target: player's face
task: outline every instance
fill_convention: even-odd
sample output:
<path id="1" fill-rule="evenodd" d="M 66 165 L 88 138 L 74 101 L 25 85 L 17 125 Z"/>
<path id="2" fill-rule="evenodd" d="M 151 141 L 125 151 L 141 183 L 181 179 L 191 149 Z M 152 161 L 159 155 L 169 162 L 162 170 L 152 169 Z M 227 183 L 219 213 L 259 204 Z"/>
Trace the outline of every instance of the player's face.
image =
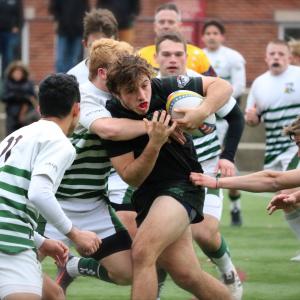
<path id="1" fill-rule="evenodd" d="M 141 75 L 137 80 L 138 82 L 136 88 L 125 87 L 120 89 L 120 100 L 123 106 L 130 110 L 135 112 L 140 115 L 142 115 L 146 114 L 149 109 L 150 102 L 151 98 L 151 82 L 149 78 L 145 75 Z"/>
<path id="2" fill-rule="evenodd" d="M 88 56 L 93 42 L 96 40 L 103 38 L 109 38 L 104 35 L 105 34 L 98 32 L 93 33 L 89 34 L 86 40 L 83 40 L 83 44 L 85 48 L 86 52 L 87 50 L 87 54 Z"/>
<path id="3" fill-rule="evenodd" d="M 167 32 L 171 32 L 178 31 L 181 24 L 179 16 L 175 11 L 171 10 L 160 10 L 155 16 L 154 26 L 154 30 L 157 36 L 158 35 Z"/>
<path id="4" fill-rule="evenodd" d="M 160 71 L 162 76 L 182 75 L 186 74 L 186 62 L 187 56 L 183 43 L 176 42 L 169 40 L 164 40 L 159 46 L 159 50 L 156 56 L 156 60 L 159 66 Z"/>
<path id="5" fill-rule="evenodd" d="M 212 50 L 212 51 L 216 50 L 221 46 L 224 41 L 224 36 L 216 26 L 208 26 L 205 30 L 204 35 L 203 33 L 202 39 L 207 49 Z"/>
<path id="6" fill-rule="evenodd" d="M 287 68 L 290 63 L 291 56 L 288 48 L 286 45 L 276 44 L 270 43 L 267 47 L 266 52 L 266 56 L 265 60 L 267 64 L 269 69 L 273 75 L 278 75 L 284 72 Z"/>

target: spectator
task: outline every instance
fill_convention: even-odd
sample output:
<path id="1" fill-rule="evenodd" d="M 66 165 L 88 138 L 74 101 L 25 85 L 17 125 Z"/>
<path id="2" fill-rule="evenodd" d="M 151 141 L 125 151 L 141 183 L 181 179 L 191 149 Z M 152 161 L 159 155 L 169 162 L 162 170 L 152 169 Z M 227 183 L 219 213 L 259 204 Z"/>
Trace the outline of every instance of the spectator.
<path id="1" fill-rule="evenodd" d="M 134 22 L 140 11 L 140 0 L 121 0 L 123 1 L 117 0 L 98 0 L 96 5 L 100 8 L 104 8 L 109 10 L 113 13 L 116 18 L 118 23 L 119 37 L 120 41 L 125 41 L 131 44 L 134 42 Z"/>
<path id="2" fill-rule="evenodd" d="M 20 41 L 20 34 L 23 24 L 23 9 L 22 0 L 1 0 L 0 3 L 0 51 L 2 62 L 1 74 L 3 75 L 4 71 L 11 62 L 17 58 L 18 54 L 17 48 L 18 48 Z"/>
<path id="3" fill-rule="evenodd" d="M 292 56 L 291 59 L 291 64 L 294 65 L 300 66 L 300 40 L 295 40 L 293 39 L 288 43 L 291 51 Z"/>
<path id="4" fill-rule="evenodd" d="M 85 12 L 89 10 L 89 1 L 85 0 L 66 0 L 62 1 L 58 0 L 50 0 L 49 11 L 52 15 L 53 13 L 54 18 L 57 23 L 57 31 L 56 54 L 56 72 L 66 72 L 79 62 L 82 58 L 82 45 L 83 23 L 83 19 Z"/>
<path id="5" fill-rule="evenodd" d="M 20 61 L 14 61 L 7 68 L 4 82 L 3 87 L 3 93 L 2 100 L 6 105 L 6 133 L 7 135 L 25 125 L 27 125 L 33 121 L 38 119 L 35 110 L 37 103 L 33 82 L 29 78 L 29 71 L 27 67 Z M 31 116 L 34 118 L 30 120 L 26 117 Z"/>

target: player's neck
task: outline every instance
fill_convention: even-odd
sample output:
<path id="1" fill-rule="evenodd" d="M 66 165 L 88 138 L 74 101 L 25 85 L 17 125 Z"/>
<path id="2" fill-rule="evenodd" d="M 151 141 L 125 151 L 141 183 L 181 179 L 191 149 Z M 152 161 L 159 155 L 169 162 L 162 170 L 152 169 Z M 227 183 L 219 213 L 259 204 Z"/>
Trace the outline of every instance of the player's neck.
<path id="1" fill-rule="evenodd" d="M 66 136 L 68 136 L 70 131 L 71 122 L 68 118 L 68 117 L 62 119 L 55 117 L 43 117 L 40 119 L 53 122 L 58 125 Z"/>

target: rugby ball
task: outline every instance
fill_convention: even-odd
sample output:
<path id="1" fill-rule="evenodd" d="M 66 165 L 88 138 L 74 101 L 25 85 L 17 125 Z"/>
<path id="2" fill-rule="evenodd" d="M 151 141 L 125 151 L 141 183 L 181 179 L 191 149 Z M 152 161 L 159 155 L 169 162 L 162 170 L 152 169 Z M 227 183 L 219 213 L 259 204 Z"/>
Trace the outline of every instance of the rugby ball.
<path id="1" fill-rule="evenodd" d="M 204 99 L 204 97 L 197 93 L 192 91 L 186 90 L 179 90 L 170 94 L 167 99 L 166 110 L 171 116 L 173 120 L 183 117 L 184 113 L 179 113 L 174 111 L 175 108 L 194 108 L 200 105 Z M 216 129 L 216 119 L 214 113 L 204 120 L 203 124 L 198 129 L 186 132 L 191 134 L 195 137 L 200 137 L 208 134 L 212 132 Z"/>

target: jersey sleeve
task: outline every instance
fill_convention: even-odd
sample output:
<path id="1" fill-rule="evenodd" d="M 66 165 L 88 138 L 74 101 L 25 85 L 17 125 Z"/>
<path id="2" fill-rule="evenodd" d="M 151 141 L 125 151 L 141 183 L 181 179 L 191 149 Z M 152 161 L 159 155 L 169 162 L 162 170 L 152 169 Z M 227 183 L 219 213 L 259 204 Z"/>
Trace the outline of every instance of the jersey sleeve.
<path id="1" fill-rule="evenodd" d="M 55 139 L 52 138 L 45 141 L 41 142 L 39 146 L 39 150 L 35 160 L 32 172 L 32 176 L 37 175 L 46 175 L 52 181 L 55 186 L 60 182 L 66 170 L 66 169 L 70 167 L 75 158 L 75 150 L 67 139 L 63 139 L 59 138 Z"/>
<path id="2" fill-rule="evenodd" d="M 91 125 L 94 121 L 98 119 L 111 117 L 111 116 L 110 112 L 106 109 L 105 104 L 106 103 L 97 103 L 94 95 L 90 94 L 84 90 L 81 90 L 80 117 L 79 123 L 84 127 L 87 129 L 89 129 Z"/>
<path id="3" fill-rule="evenodd" d="M 241 96 L 245 89 L 246 85 L 246 78 L 245 61 L 243 57 L 238 53 L 235 53 L 234 58 L 232 58 L 231 78 L 231 82 L 233 87 L 233 96 L 236 98 Z"/>
<path id="4" fill-rule="evenodd" d="M 215 113 L 218 117 L 223 118 L 231 111 L 236 104 L 236 101 L 232 96 L 227 103 L 226 103 Z"/>
<path id="5" fill-rule="evenodd" d="M 115 157 L 128 153 L 133 152 L 133 146 L 132 148 L 133 142 L 132 140 L 126 141 L 117 141 L 107 140 L 103 140 L 103 144 L 107 152 L 109 157 Z"/>
<path id="6" fill-rule="evenodd" d="M 257 102 L 255 98 L 256 81 L 257 80 L 255 80 L 252 85 L 249 92 L 247 99 L 246 108 L 246 110 L 250 108 L 256 107 L 258 113 L 260 113 L 259 111 L 259 107 L 257 106 Z"/>

